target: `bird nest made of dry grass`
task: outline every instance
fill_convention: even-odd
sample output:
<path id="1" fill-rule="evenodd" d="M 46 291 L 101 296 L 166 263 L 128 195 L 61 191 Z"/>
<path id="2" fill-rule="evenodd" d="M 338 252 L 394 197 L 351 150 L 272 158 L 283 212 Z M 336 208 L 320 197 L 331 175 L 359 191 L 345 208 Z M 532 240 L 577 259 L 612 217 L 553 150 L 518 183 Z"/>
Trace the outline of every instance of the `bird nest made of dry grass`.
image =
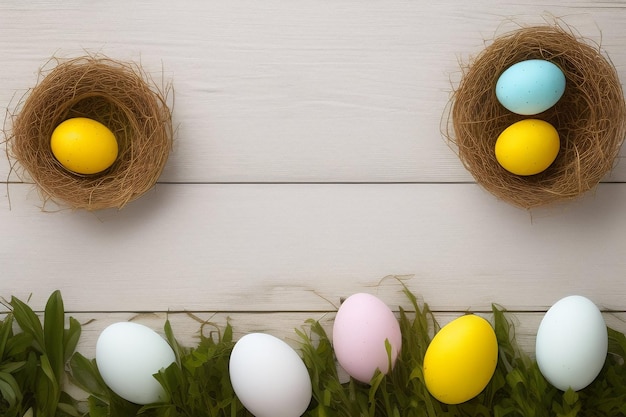
<path id="1" fill-rule="evenodd" d="M 459 158 L 478 183 L 497 197 L 519 207 L 531 208 L 574 198 L 591 189 L 612 169 L 626 133 L 626 106 L 622 89 L 616 70 L 597 45 L 590 44 L 576 34 L 557 25 L 542 25 L 522 28 L 498 37 L 464 68 L 461 80 L 452 96 L 446 136 L 457 151 Z M 547 121 L 557 129 L 560 137 L 560 148 L 557 158 L 548 169 L 536 175 L 519 176 L 506 171 L 496 160 L 494 149 L 497 138 L 509 125 L 528 117 L 512 113 L 503 107 L 496 97 L 495 86 L 500 75 L 513 64 L 530 59 L 543 59 L 556 64 L 564 73 L 566 80 L 565 92 L 555 106 L 533 117 Z"/>
<path id="2" fill-rule="evenodd" d="M 18 104 L 16 110 L 10 118 L 11 129 L 6 132 L 8 154 L 22 169 L 17 169 L 18 175 L 35 183 L 45 202 L 50 199 L 63 205 L 90 210 L 109 208 L 120 208 L 143 194 L 154 186 L 163 169 L 172 147 L 173 133 L 171 112 L 166 102 L 170 87 L 158 88 L 138 64 L 121 62 L 104 57 L 85 56 L 58 62 Z M 63 121 L 75 117 L 86 117 L 102 123 L 112 131 L 118 142 L 119 153 L 113 165 L 99 174 L 81 175 L 68 171 L 56 159 L 51 151 L 50 140 L 54 129 Z"/>

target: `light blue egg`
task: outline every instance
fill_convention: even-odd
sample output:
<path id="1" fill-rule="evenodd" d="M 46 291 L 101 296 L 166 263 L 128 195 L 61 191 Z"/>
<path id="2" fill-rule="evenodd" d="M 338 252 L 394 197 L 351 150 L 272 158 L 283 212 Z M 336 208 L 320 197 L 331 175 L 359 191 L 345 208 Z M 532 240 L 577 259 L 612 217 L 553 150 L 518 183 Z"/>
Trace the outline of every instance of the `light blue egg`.
<path id="1" fill-rule="evenodd" d="M 511 66 L 500 75 L 496 85 L 496 95 L 500 103 L 510 111 L 522 115 L 533 115 L 543 112 L 557 103 L 564 93 L 566 81 L 563 73 L 557 65 L 545 60 L 534 59 L 519 62 Z"/>

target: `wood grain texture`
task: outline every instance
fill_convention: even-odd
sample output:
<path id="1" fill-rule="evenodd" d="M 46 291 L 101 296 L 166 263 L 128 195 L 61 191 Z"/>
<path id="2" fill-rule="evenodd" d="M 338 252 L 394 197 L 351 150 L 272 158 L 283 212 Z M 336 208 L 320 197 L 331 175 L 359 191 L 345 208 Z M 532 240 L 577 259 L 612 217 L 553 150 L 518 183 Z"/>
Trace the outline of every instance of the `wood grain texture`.
<path id="1" fill-rule="evenodd" d="M 341 298 L 366 289 L 389 297 L 392 306 L 405 299 L 398 283 L 387 275 L 409 275 L 405 283 L 437 310 L 489 309 L 493 301 L 513 310 L 543 310 L 561 297 L 573 293 L 587 295 L 604 308 L 623 310 L 626 291 L 622 284 L 626 263 L 626 222 L 622 208 L 626 203 L 626 184 L 603 184 L 594 195 L 570 204 L 529 213 L 500 202 L 474 184 L 338 184 L 246 185 L 160 184 L 156 190 L 122 210 L 93 213 L 66 211 L 43 213 L 37 206 L 38 198 L 29 185 L 15 184 L 9 186 L 12 207 L 2 204 L 0 219 L 6 238 L 0 241 L 0 262 L 3 266 L 0 294 L 14 294 L 24 298 L 33 291 L 33 305 L 40 309 L 51 291 L 60 288 L 71 311 L 155 311 L 178 310 L 257 311 L 326 311 Z"/>
<path id="2" fill-rule="evenodd" d="M 3 0 L 0 5 L 0 109 L 11 114 L 52 56 L 64 58 L 98 52 L 116 59 L 138 61 L 157 82 L 172 82 L 175 91 L 174 114 L 177 132 L 174 150 L 156 189 L 120 211 L 76 212 L 43 205 L 34 187 L 10 170 L 10 160 L 0 159 L 0 297 L 19 296 L 41 311 L 52 290 L 61 289 L 67 309 L 85 324 L 79 351 L 91 356 L 100 330 L 114 321 L 133 319 L 160 330 L 168 310 L 178 337 L 192 345 L 199 324 L 181 311 L 191 311 L 222 324 L 229 316 L 238 336 L 250 331 L 268 331 L 295 344 L 292 330 L 309 318 L 320 318 L 328 329 L 341 298 L 363 290 L 377 295 L 395 309 L 408 304 L 399 280 L 431 306 L 443 324 L 465 310 L 486 312 L 494 301 L 515 312 L 521 345 L 531 353 L 541 313 L 559 298 L 575 293 L 591 297 L 605 312 L 608 323 L 625 332 L 626 208 L 626 164 L 620 163 L 597 190 L 572 203 L 526 212 L 507 205 L 476 186 L 442 136 L 442 120 L 450 94 L 460 77 L 460 67 L 497 35 L 524 25 L 550 22 L 555 16 L 592 41 L 601 43 L 622 78 L 626 80 L 626 1 L 478 1 L 350 0 L 243 0 L 33 1 Z"/>
<path id="3" fill-rule="evenodd" d="M 326 3 L 315 0 L 284 1 L 222 0 L 204 1 L 180 0 L 173 6 L 170 0 L 89 2 L 21 1 L 11 0 L 0 3 L 0 102 L 14 112 L 18 99 L 36 82 L 38 71 L 53 55 L 61 58 L 97 52 L 119 59 L 140 62 L 156 80 L 172 81 L 175 91 L 175 121 L 179 129 L 175 149 L 161 180 L 168 182 L 464 182 L 472 180 L 442 137 L 439 126 L 452 88 L 460 78 L 459 61 L 466 62 L 495 36 L 523 25 L 544 23 L 556 16 L 593 41 L 602 43 L 622 78 L 626 78 L 626 1 L 567 1 L 548 4 L 532 0 L 463 2 L 451 0 L 426 3 L 412 0 L 384 1 L 341 0 Z M 620 164 L 607 181 L 626 181 L 626 168 Z M 8 176 L 8 162 L 0 160 L 0 179 Z"/>

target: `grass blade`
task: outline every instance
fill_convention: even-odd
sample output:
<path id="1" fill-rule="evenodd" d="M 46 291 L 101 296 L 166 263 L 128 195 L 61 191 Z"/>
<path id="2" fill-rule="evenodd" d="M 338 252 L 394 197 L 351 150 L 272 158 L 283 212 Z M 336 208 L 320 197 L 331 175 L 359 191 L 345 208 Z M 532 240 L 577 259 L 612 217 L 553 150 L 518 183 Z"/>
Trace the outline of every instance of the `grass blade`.
<path id="1" fill-rule="evenodd" d="M 63 346 L 63 364 L 67 363 L 70 359 L 75 351 L 77 345 L 81 335 L 81 328 L 80 324 L 77 320 L 70 316 L 69 321 L 69 329 L 64 329 Z"/>
<path id="2" fill-rule="evenodd" d="M 33 344 L 33 336 L 29 333 L 25 333 L 21 332 L 14 335 L 8 339 L 5 348 L 5 357 L 10 358 L 18 356 L 22 356 Z"/>
<path id="3" fill-rule="evenodd" d="M 45 344 L 44 343 L 44 337 L 43 328 L 40 319 L 28 305 L 15 297 L 12 297 L 10 304 L 13 309 L 14 318 L 22 330 L 23 331 L 33 336 L 35 347 L 38 351 L 43 352 Z"/>
<path id="4" fill-rule="evenodd" d="M 40 363 L 42 372 L 38 375 L 35 394 L 35 401 L 37 405 L 37 416 L 54 416 L 56 411 L 60 393 L 60 386 L 54 373 L 47 355 L 43 354 L 40 358 Z"/>
<path id="5" fill-rule="evenodd" d="M 13 316 L 9 313 L 4 320 L 0 321 L 0 360 L 4 359 L 4 355 L 7 342 L 9 338 L 12 334 Z"/>
<path id="6" fill-rule="evenodd" d="M 70 361 L 71 378 L 73 383 L 80 388 L 100 399 L 106 398 L 107 394 L 107 388 L 98 371 L 95 360 L 89 360 L 81 354 L 77 352 L 72 357 Z"/>
<path id="7" fill-rule="evenodd" d="M 43 326 L 45 352 L 56 380 L 60 378 L 63 373 L 64 367 L 64 353 L 63 349 L 64 343 L 64 327 L 65 323 L 64 316 L 64 306 L 60 291 L 57 290 L 50 296 L 46 305 L 44 317 L 44 328 Z"/>
<path id="8" fill-rule="evenodd" d="M 3 399 L 8 403 L 10 408 L 15 407 L 18 403 L 22 401 L 22 394 L 19 385 L 14 377 L 10 373 L 4 372 L 0 372 L 0 393 Z"/>

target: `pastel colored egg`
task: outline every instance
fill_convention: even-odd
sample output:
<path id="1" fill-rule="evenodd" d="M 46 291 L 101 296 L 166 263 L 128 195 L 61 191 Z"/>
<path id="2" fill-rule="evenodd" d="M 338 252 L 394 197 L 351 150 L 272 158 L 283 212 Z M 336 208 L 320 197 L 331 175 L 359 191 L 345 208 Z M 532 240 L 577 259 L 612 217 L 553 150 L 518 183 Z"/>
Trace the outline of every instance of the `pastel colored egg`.
<path id="1" fill-rule="evenodd" d="M 141 324 L 130 322 L 117 322 L 104 329 L 97 340 L 96 349 L 96 362 L 100 373 L 107 386 L 121 397 L 136 404 L 147 404 L 166 400 L 167 396 L 159 382 L 152 376 L 175 362 L 175 355 L 169 344 L 153 330 Z"/>
<path id="2" fill-rule="evenodd" d="M 252 333 L 244 336 L 234 345 L 229 361 L 229 374 L 233 388 L 237 396 L 246 409 L 257 417 L 300 417 L 306 410 L 311 400 L 312 394 L 312 385 L 306 366 L 296 351 L 283 341 L 271 335 L 260 333 Z"/>
<path id="3" fill-rule="evenodd" d="M 553 163 L 557 156 L 560 148 L 560 142 L 558 132 L 550 123 L 537 119 L 525 119 L 511 125 L 502 132 L 497 139 L 495 146 L 495 155 L 499 164 L 508 171 L 514 174 L 525 176 L 534 175 L 544 171 Z"/>
<path id="4" fill-rule="evenodd" d="M 575 295 L 564 298 L 556 302 L 547 312 L 543 318 L 538 329 L 536 340 L 536 360 L 542 374 L 553 386 L 564 391 L 571 388 L 575 391 L 581 390 L 593 382 L 600 372 L 606 360 L 608 349 L 608 334 L 606 325 L 600 311 L 592 301 L 582 296 Z"/>
<path id="5" fill-rule="evenodd" d="M 556 104 L 565 92 L 566 78 L 561 69 L 553 63 L 545 60 L 533 59 L 519 62 L 506 69 L 499 77 L 496 84 L 496 97 L 505 108 L 512 112 L 523 115 L 533 115 L 543 112 Z"/>
<path id="6" fill-rule="evenodd" d="M 465 402 L 478 395 L 487 385 L 495 372 L 498 356 L 498 347 L 496 335 L 491 325 L 487 320 L 475 315 L 465 315 L 454 320 L 442 328 L 434 337 L 428 347 L 424 359 L 423 370 L 427 390 L 438 400 L 447 404 L 457 404 Z"/>
<path id="7" fill-rule="evenodd" d="M 402 339 L 398 321 L 394 314 L 384 302 L 371 294 L 363 293 L 357 293 L 349 297 L 341 304 L 334 321 L 332 338 L 334 351 L 338 362 L 349 375 L 359 381 L 369 384 L 377 369 L 386 375 L 390 370 L 389 363 L 393 367 L 401 349 Z M 391 350 L 390 359 L 385 345 L 386 340 L 390 344 Z"/>
<path id="8" fill-rule="evenodd" d="M 51 136 L 50 144 L 53 155 L 66 169 L 75 173 L 87 175 L 99 173 L 110 167 L 118 157 L 118 144 L 114 135 L 105 125 L 88 118 L 80 117 L 66 120 L 57 126 Z"/>

